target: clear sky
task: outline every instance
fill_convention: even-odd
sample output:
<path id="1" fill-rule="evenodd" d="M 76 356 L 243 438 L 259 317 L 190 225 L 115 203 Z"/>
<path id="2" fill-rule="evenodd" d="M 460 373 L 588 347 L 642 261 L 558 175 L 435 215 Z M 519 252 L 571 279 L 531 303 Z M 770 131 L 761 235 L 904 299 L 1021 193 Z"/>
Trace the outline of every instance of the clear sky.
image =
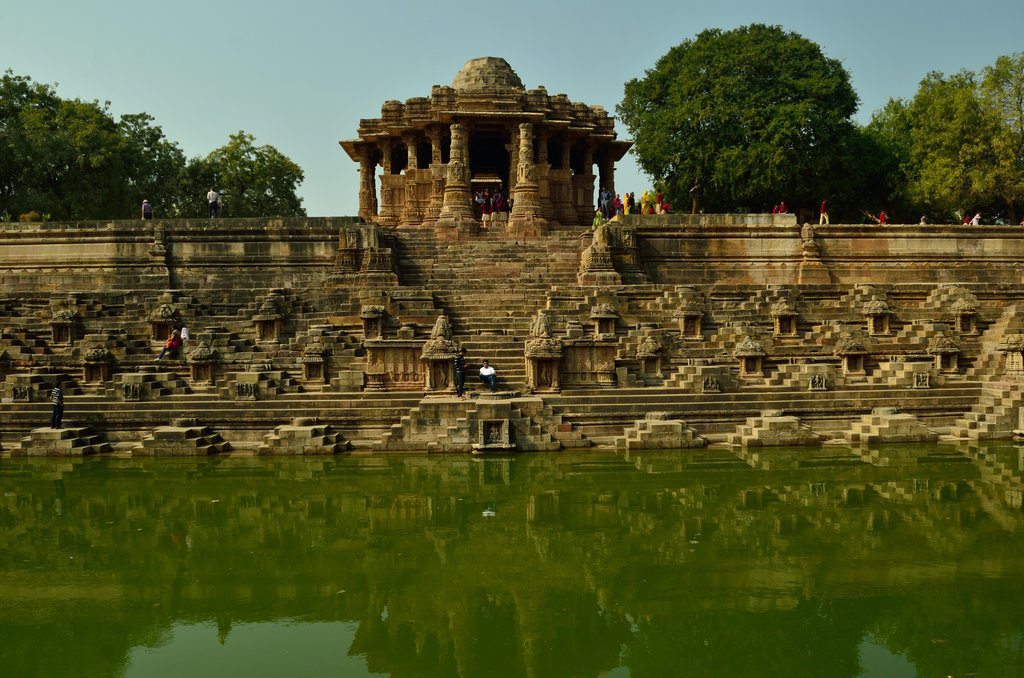
<path id="1" fill-rule="evenodd" d="M 304 168 L 306 179 L 300 190 L 309 215 L 351 215 L 357 209 L 357 167 L 338 146 L 338 140 L 355 137 L 359 118 L 378 117 L 383 101 L 429 95 L 432 84 L 448 84 L 466 60 L 480 56 L 504 56 L 528 87 L 544 85 L 551 94 L 566 92 L 572 100 L 602 105 L 613 114 L 626 80 L 640 76 L 668 49 L 708 27 L 731 28 L 753 22 L 777 24 L 819 43 L 826 54 L 844 62 L 862 102 L 857 118 L 863 122 L 890 97 L 910 97 L 927 71 L 979 70 L 1000 55 L 1024 51 L 1024 0 L 789 0 L 735 0 L 614 3 L 603 0 L 454 2 L 446 0 L 293 0 L 289 2 L 258 0 L 134 0 L 1 0 L 0 67 L 58 86 L 60 96 L 110 101 L 115 114 L 146 111 L 189 156 L 203 155 L 226 142 L 230 133 L 243 129 L 282 151 Z M 628 155 L 617 170 L 617 188 L 641 192 L 647 183 Z"/>

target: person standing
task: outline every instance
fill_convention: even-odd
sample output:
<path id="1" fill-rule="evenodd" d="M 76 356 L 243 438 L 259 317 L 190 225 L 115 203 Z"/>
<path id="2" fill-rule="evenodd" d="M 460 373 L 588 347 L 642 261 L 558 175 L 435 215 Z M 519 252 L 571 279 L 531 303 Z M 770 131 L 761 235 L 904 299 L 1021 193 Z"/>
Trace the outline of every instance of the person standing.
<path id="1" fill-rule="evenodd" d="M 51 428 L 56 429 L 61 429 L 62 418 L 64 409 L 64 396 L 59 384 L 55 384 L 49 394 L 52 407 L 51 418 Z"/>
<path id="2" fill-rule="evenodd" d="M 218 193 L 211 186 L 207 195 L 209 214 L 209 218 L 213 219 L 218 217 L 220 208 L 219 197 Z"/>
<path id="3" fill-rule="evenodd" d="M 492 393 L 496 391 L 496 372 L 494 368 L 490 366 L 488 360 L 483 360 L 479 373 L 480 380 L 488 385 Z"/>
<path id="4" fill-rule="evenodd" d="M 827 209 L 827 200 L 822 200 L 820 207 L 819 225 L 827 225 L 830 223 L 829 219 L 829 215 Z"/>
<path id="5" fill-rule="evenodd" d="M 457 397 L 462 398 L 464 393 L 465 379 L 465 356 L 466 352 L 464 348 L 460 348 L 454 359 L 455 383 Z"/>
<path id="6" fill-rule="evenodd" d="M 149 220 L 153 219 L 153 207 L 146 198 L 144 199 L 141 206 L 141 215 L 143 220 Z"/>

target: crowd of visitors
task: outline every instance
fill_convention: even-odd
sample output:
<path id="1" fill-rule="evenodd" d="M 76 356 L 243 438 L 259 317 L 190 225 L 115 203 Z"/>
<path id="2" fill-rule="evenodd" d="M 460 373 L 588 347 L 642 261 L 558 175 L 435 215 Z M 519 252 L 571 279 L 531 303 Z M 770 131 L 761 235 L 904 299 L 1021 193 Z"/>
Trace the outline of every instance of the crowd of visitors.
<path id="1" fill-rule="evenodd" d="M 507 222 L 513 203 L 512 199 L 508 197 L 500 190 L 493 190 L 485 189 L 476 191 L 474 195 L 474 206 L 476 214 L 481 219 L 485 226 L 492 223 Z"/>
<path id="2" fill-rule="evenodd" d="M 612 219 L 617 215 L 640 214 L 668 214 L 671 210 L 671 205 L 663 196 L 660 191 L 644 191 L 638 203 L 634 193 L 616 194 L 605 188 L 601 188 L 599 195 L 599 210 L 606 219 Z"/>

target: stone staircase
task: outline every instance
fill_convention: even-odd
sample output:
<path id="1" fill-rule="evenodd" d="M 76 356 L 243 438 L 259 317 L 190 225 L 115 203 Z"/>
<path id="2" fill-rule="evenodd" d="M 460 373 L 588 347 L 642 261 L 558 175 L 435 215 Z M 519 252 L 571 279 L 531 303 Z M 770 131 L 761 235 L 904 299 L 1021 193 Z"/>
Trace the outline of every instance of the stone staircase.
<path id="1" fill-rule="evenodd" d="M 695 430 L 687 426 L 685 421 L 673 418 L 670 414 L 663 412 L 649 412 L 644 419 L 637 420 L 633 426 L 625 429 L 624 435 L 615 439 L 615 448 L 622 450 L 681 449 L 704 447 L 708 442 L 697 434 Z"/>
<path id="2" fill-rule="evenodd" d="M 866 444 L 912 442 L 932 442 L 938 439 L 937 434 L 921 422 L 914 414 L 900 413 L 894 408 L 876 408 L 871 414 L 865 415 L 853 423 L 852 427 L 843 433 L 845 440 L 852 444 Z"/>
<path id="3" fill-rule="evenodd" d="M 30 435 L 23 438 L 18 449 L 12 453 L 16 456 L 81 456 L 113 451 L 112 446 L 106 442 L 88 426 L 84 426 L 67 419 L 60 430 L 46 427 L 33 429 Z"/>
<path id="4" fill-rule="evenodd" d="M 351 444 L 328 424 L 318 424 L 314 418 L 300 417 L 292 420 L 290 424 L 277 426 L 273 431 L 265 436 L 262 442 L 256 449 L 257 454 L 264 455 L 331 455 L 343 452 L 351 448 Z"/>
<path id="5" fill-rule="evenodd" d="M 475 446 L 487 444 L 482 430 L 486 422 L 507 422 L 510 450 L 523 451 L 552 451 L 560 449 L 560 443 L 538 423 L 522 411 L 522 406 L 542 410 L 543 404 L 537 398 L 489 399 L 426 398 L 383 435 L 374 450 L 386 451 L 467 452 Z"/>
<path id="6" fill-rule="evenodd" d="M 985 385 L 982 394 L 977 403 L 962 417 L 956 421 L 951 431 L 951 435 L 958 438 L 988 439 L 1009 437 L 1010 433 L 1019 426 L 1019 411 L 1024 399 L 1024 389 L 1020 383 L 994 382 Z"/>
<path id="7" fill-rule="evenodd" d="M 745 425 L 739 426 L 736 432 L 728 436 L 727 442 L 733 445 L 745 447 L 812 446 L 820 444 L 821 438 L 811 430 L 810 426 L 802 423 L 798 417 L 783 415 L 780 410 L 776 412 L 764 412 L 760 416 L 747 418 Z"/>
<path id="8" fill-rule="evenodd" d="M 139 443 L 132 448 L 132 456 L 205 456 L 229 451 L 232 447 L 220 435 L 209 426 L 202 425 L 192 418 L 178 418 L 171 420 L 169 425 L 156 428 Z"/>

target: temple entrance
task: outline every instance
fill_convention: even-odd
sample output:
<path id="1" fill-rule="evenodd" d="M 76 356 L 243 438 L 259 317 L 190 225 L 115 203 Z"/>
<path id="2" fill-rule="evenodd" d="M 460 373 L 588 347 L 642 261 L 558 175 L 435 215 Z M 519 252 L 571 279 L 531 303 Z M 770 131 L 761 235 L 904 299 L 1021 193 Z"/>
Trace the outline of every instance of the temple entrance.
<path id="1" fill-rule="evenodd" d="M 499 188 L 503 193 L 508 193 L 510 156 L 505 146 L 510 142 L 508 133 L 502 130 L 478 130 L 471 132 L 469 140 L 469 155 L 471 182 L 473 188 L 487 188 L 493 191 Z"/>

